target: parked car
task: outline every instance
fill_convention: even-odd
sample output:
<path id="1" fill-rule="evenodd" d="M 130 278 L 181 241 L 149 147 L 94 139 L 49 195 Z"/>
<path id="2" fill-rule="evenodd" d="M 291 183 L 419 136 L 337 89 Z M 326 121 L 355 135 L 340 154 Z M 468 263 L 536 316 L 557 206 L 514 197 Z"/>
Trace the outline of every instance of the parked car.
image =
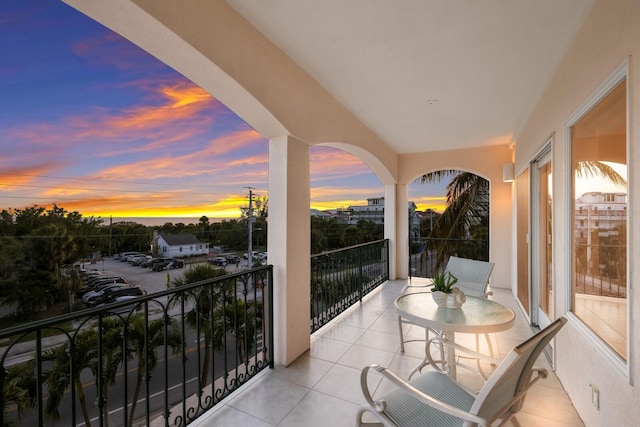
<path id="1" fill-rule="evenodd" d="M 139 255 L 134 255 L 127 257 L 127 262 L 132 265 L 136 265 L 134 264 L 137 263 L 141 262 L 146 259 L 146 256 L 142 254 L 137 254 Z"/>
<path id="2" fill-rule="evenodd" d="M 256 251 L 252 251 L 252 257 L 253 259 L 257 259 L 258 255 L 258 252 Z M 243 257 L 245 260 L 248 259 L 248 252 L 243 254 Z"/>
<path id="3" fill-rule="evenodd" d="M 225 256 L 225 258 L 228 264 L 236 264 L 240 262 L 240 257 L 234 254 L 229 254 Z"/>
<path id="4" fill-rule="evenodd" d="M 112 278 L 106 278 L 103 280 L 99 280 L 86 285 L 76 291 L 76 296 L 81 299 L 85 294 L 92 291 L 99 290 L 107 286 L 118 284 L 127 284 L 126 280 L 120 277 L 114 277 Z"/>
<path id="5" fill-rule="evenodd" d="M 228 263 L 226 259 L 222 257 L 213 257 L 208 259 L 208 263 L 210 263 L 210 264 L 223 267 L 227 265 L 227 263 Z"/>
<path id="6" fill-rule="evenodd" d="M 153 266 L 159 263 L 163 262 L 167 260 L 166 258 L 151 258 L 141 263 L 140 266 L 144 268 L 153 268 Z"/>
<path id="7" fill-rule="evenodd" d="M 140 255 L 140 253 L 138 252 L 123 252 L 122 254 L 121 252 L 120 260 L 121 262 L 125 262 L 129 260 L 129 257 L 136 255 Z"/>
<path id="8" fill-rule="evenodd" d="M 154 258 L 146 254 L 146 256 L 137 257 L 130 261 L 130 264 L 135 266 L 139 266 L 143 263 L 152 259 Z"/>
<path id="9" fill-rule="evenodd" d="M 126 287 L 118 288 L 114 287 L 105 289 L 101 294 L 92 297 L 88 299 L 87 304 L 90 308 L 101 304 L 107 304 L 116 300 L 116 298 L 127 297 L 134 297 L 141 296 L 145 294 L 144 290 L 138 286 L 130 286 Z"/>
<path id="10" fill-rule="evenodd" d="M 108 285 L 98 289 L 85 293 L 82 297 L 82 302 L 88 305 L 90 304 L 90 301 L 96 297 L 103 295 L 108 289 L 119 289 L 128 287 L 132 286 L 128 284 L 114 284 L 112 285 Z"/>
<path id="11" fill-rule="evenodd" d="M 184 267 L 184 262 L 183 260 L 175 259 L 167 259 L 163 262 L 161 262 L 156 264 L 152 267 L 153 271 L 161 271 L 167 269 L 171 269 L 180 268 Z"/>
<path id="12" fill-rule="evenodd" d="M 128 314 L 139 310 L 142 304 L 131 301 L 131 303 L 119 308 L 109 310 L 109 313 L 118 314 Z M 139 296 L 123 296 L 121 297 L 117 297 L 112 301 L 108 302 L 111 303 L 134 300 Z M 102 303 L 97 305 L 94 307 L 98 307 L 106 305 L 108 303 Z"/>

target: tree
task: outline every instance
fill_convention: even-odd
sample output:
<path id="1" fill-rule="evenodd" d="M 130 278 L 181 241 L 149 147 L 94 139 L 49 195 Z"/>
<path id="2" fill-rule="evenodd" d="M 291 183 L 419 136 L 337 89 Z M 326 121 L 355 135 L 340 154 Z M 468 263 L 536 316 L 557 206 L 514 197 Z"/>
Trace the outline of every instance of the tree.
<path id="1" fill-rule="evenodd" d="M 102 413 L 104 424 L 108 427 L 109 421 L 108 389 L 115 383 L 118 369 L 123 363 L 126 351 L 123 345 L 123 324 L 120 319 L 108 318 L 102 318 L 100 330 L 97 329 L 100 324 L 96 324 L 95 334 L 96 340 L 96 345 L 89 351 L 90 361 L 89 367 L 96 381 L 97 394 L 98 398 L 98 406 Z M 101 333 L 101 346 L 97 346 L 97 334 Z M 101 363 L 97 353 L 102 351 L 102 358 Z"/>
<path id="2" fill-rule="evenodd" d="M 455 170 L 439 170 L 421 176 L 418 180 L 422 183 L 440 182 L 444 177 L 453 177 L 446 188 L 446 202 L 447 206 L 436 222 L 428 237 L 435 239 L 434 247 L 437 251 L 437 267 L 442 266 L 445 260 L 451 255 L 457 253 L 458 249 L 455 244 L 455 240 L 468 238 L 472 234 L 472 230 L 475 226 L 474 235 L 489 235 L 488 226 L 489 202 L 489 181 L 472 173 Z M 591 176 L 596 176 L 604 178 L 615 184 L 621 185 L 626 184 L 626 180 L 607 164 L 599 161 L 578 161 L 575 166 L 576 177 Z M 478 259 L 488 259 L 488 245 L 487 253 Z M 481 227 L 487 227 L 483 231 Z"/>
<path id="3" fill-rule="evenodd" d="M 185 320 L 188 325 L 202 333 L 205 341 L 205 345 L 200 382 L 201 389 L 207 384 L 211 354 L 211 348 L 223 349 L 226 343 L 224 320 L 224 315 L 219 315 L 226 304 L 233 297 L 232 288 L 233 283 L 229 281 L 212 286 L 204 285 L 184 292 L 183 298 L 194 308 L 185 314 Z M 224 269 L 212 267 L 208 265 L 197 265 L 188 269 L 182 277 L 175 278 L 172 282 L 172 286 L 178 288 L 189 284 L 203 281 L 226 275 L 227 273 Z M 170 302 L 172 306 L 180 304 L 179 299 L 174 299 Z"/>
<path id="4" fill-rule="evenodd" d="M 471 228 L 483 223 L 483 219 L 489 215 L 489 182 L 483 178 L 469 172 L 462 172 L 454 170 L 442 170 L 423 175 L 420 179 L 421 183 L 439 182 L 443 177 L 453 176 L 446 188 L 446 206 L 445 210 L 436 221 L 429 235 L 431 247 L 437 251 L 437 268 L 443 265 L 446 260 L 458 250 L 457 241 L 470 238 Z"/>
<path id="5" fill-rule="evenodd" d="M 254 300 L 245 301 L 238 299 L 235 303 L 226 305 L 226 318 L 235 337 L 236 349 L 238 360 L 244 361 L 254 348 L 256 342 L 255 337 L 258 330 L 263 327 L 258 319 L 262 319 L 262 311 L 263 307 L 262 302 Z"/>
<path id="6" fill-rule="evenodd" d="M 27 362 L 20 364 L 14 365 L 8 368 L 2 368 L 3 400 L 3 419 L 6 419 L 6 415 L 9 409 L 15 407 L 19 418 L 23 415 L 26 410 L 35 407 L 37 396 L 37 381 L 34 373 L 35 369 L 35 359 L 32 359 Z"/>
<path id="7" fill-rule="evenodd" d="M 51 369 L 44 373 L 44 381 L 47 387 L 47 399 L 45 409 L 47 415 L 55 419 L 59 418 L 58 408 L 68 387 L 72 385 L 75 387 L 84 421 L 87 427 L 91 426 L 90 418 L 88 413 L 85 392 L 80 376 L 83 370 L 90 368 L 91 364 L 97 362 L 93 360 L 94 350 L 97 346 L 97 336 L 95 330 L 88 329 L 78 333 L 74 338 L 72 344 L 68 343 L 51 349 L 45 350 L 42 356 L 43 361 L 53 362 Z M 73 378 L 72 375 L 72 364 L 73 366 Z"/>
<path id="8" fill-rule="evenodd" d="M 142 314 L 135 314 L 130 317 L 128 321 L 127 332 L 127 339 L 130 347 L 129 351 L 133 353 L 137 361 L 137 379 L 132 400 L 129 416 L 128 425 L 133 427 L 135 416 L 135 412 L 138 399 L 142 384 L 145 379 L 148 383 L 151 379 L 151 375 L 158 363 L 158 355 L 157 348 L 161 346 L 168 346 L 172 348 L 172 354 L 175 355 L 179 353 L 184 345 L 183 338 L 174 319 L 168 316 L 163 319 L 157 319 L 149 322 L 148 327 Z M 165 318 L 168 323 L 168 329 L 167 336 L 164 335 L 165 323 Z"/>
<path id="9" fill-rule="evenodd" d="M 257 220 L 266 220 L 268 217 L 268 197 L 255 196 L 253 199 L 253 217 Z M 241 215 L 241 220 L 246 221 L 248 217 L 249 213 L 249 205 L 240 207 Z"/>

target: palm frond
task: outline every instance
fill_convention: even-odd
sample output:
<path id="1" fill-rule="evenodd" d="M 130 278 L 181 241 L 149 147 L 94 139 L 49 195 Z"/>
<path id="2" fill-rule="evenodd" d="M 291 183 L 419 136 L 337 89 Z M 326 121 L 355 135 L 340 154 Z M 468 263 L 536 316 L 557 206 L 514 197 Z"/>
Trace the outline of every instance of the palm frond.
<path id="1" fill-rule="evenodd" d="M 428 183 L 436 183 L 441 181 L 442 179 L 452 177 L 462 172 L 458 170 L 449 169 L 447 170 L 440 170 L 432 172 L 425 174 L 420 177 L 416 179 L 416 182 L 423 183 L 423 184 Z"/>
<path id="2" fill-rule="evenodd" d="M 627 183 L 626 179 L 620 175 L 617 171 L 607 164 L 603 162 L 597 161 L 586 160 L 576 162 L 575 169 L 576 176 L 579 178 L 586 177 L 601 177 L 616 185 L 626 185 Z"/>

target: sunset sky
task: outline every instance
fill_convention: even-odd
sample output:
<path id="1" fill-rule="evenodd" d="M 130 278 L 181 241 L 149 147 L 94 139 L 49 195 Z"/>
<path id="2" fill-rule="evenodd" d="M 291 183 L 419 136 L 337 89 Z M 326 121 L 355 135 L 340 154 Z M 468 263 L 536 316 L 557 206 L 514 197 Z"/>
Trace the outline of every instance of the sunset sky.
<path id="1" fill-rule="evenodd" d="M 61 2 L 48 0 L 24 1 L 3 1 L 0 5 L 0 165 L 0 209 L 18 209 L 35 205 L 50 207 L 53 202 L 69 211 L 78 211 L 85 216 L 118 217 L 189 217 L 230 218 L 240 216 L 239 206 L 246 205 L 247 187 L 253 187 L 257 196 L 268 196 L 268 141 L 217 100 L 182 76 L 129 42 Z M 325 147 L 313 147 L 311 151 L 311 208 L 323 210 L 365 204 L 367 198 L 384 196 L 383 186 L 368 167 L 351 154 Z M 443 209 L 442 186 L 411 184 L 409 197 L 422 209 Z"/>

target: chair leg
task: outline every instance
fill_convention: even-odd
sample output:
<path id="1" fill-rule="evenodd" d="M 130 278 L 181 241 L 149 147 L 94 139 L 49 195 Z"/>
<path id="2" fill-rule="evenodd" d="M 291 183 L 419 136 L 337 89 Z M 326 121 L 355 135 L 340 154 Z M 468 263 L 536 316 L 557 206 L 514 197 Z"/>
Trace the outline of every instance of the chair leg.
<path id="1" fill-rule="evenodd" d="M 398 316 L 398 324 L 400 336 L 400 352 L 403 353 L 405 352 L 404 341 L 403 329 L 402 324 L 403 323 L 401 318 L 402 317 Z"/>
<path id="2" fill-rule="evenodd" d="M 488 346 L 489 356 L 495 359 L 493 348 L 489 334 L 485 333 L 484 332 L 484 336 Z M 476 359 L 478 371 L 484 380 L 486 381 L 488 377 L 488 373 L 487 375 L 482 368 L 480 359 Z M 480 353 L 479 334 L 476 334 L 475 339 L 476 337 L 476 352 Z M 491 363 L 492 366 L 495 366 L 495 363 Z"/>

